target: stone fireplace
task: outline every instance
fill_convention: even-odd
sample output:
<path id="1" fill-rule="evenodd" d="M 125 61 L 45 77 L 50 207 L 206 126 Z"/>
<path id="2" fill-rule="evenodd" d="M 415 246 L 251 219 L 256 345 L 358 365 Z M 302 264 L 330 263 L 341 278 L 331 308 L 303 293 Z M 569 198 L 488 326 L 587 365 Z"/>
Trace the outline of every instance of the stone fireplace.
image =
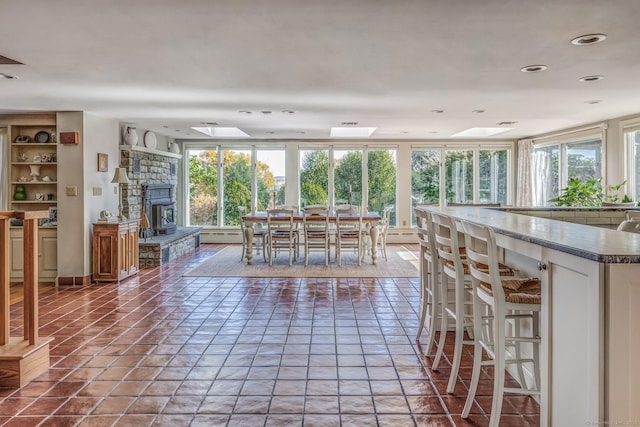
<path id="1" fill-rule="evenodd" d="M 139 244 L 139 260 L 140 268 L 153 267 L 163 265 L 193 251 L 199 246 L 200 227 L 177 227 L 176 190 L 178 182 L 177 173 L 181 154 L 134 146 L 120 146 L 120 167 L 125 167 L 131 183 L 123 186 L 123 212 L 129 219 L 141 219 L 143 206 L 151 227 L 156 229 L 156 232 L 141 233 Z"/>

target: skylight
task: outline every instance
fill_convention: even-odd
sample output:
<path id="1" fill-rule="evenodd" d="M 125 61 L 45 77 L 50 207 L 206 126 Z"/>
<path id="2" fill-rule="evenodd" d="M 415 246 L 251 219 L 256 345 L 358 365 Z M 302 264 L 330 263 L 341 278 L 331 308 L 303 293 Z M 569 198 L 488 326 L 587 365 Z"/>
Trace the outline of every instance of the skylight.
<path id="1" fill-rule="evenodd" d="M 238 137 L 236 138 L 245 137 L 251 137 L 237 127 L 193 127 L 191 128 L 206 135 L 212 137 Z"/>
<path id="2" fill-rule="evenodd" d="M 348 127 L 332 127 L 330 135 L 332 137 L 342 137 L 346 138 L 353 137 L 369 137 L 376 129 L 376 127 L 356 127 L 350 126 Z"/>
<path id="3" fill-rule="evenodd" d="M 451 136 L 454 137 L 488 137 L 515 129 L 510 127 L 490 127 L 484 128 L 478 127 L 474 127 L 458 133 Z"/>

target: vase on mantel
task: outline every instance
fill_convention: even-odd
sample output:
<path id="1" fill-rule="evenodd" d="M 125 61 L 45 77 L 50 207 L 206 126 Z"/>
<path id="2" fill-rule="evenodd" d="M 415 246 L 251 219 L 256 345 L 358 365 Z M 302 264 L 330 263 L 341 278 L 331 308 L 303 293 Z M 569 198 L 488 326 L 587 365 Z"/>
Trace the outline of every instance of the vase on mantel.
<path id="1" fill-rule="evenodd" d="M 127 145 L 133 146 L 137 145 L 138 140 L 138 136 L 135 127 L 131 127 L 127 126 L 125 130 L 123 137 L 124 143 Z"/>

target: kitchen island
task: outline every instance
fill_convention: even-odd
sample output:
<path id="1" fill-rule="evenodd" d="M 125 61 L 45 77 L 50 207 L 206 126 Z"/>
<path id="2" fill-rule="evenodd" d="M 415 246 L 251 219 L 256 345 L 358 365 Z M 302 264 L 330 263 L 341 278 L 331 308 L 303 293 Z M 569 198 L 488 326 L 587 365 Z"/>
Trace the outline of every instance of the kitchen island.
<path id="1" fill-rule="evenodd" d="M 620 232 L 606 228 L 514 213 L 502 208 L 425 206 L 419 208 L 444 214 L 491 227 L 495 232 L 498 245 L 505 249 L 505 262 L 520 270 L 522 274 L 539 277 L 542 281 L 543 309 L 541 319 L 541 425 L 564 426 L 607 425 L 640 425 L 640 349 L 640 234 Z M 561 209 L 567 216 L 571 216 L 572 209 Z M 602 215 L 607 215 L 607 209 L 602 209 Z"/>

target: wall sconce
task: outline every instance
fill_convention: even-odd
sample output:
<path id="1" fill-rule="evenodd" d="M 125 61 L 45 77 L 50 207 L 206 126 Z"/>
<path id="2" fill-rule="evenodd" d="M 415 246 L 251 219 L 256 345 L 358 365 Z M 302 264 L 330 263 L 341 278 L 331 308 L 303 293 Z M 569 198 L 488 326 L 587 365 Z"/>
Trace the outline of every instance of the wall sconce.
<path id="1" fill-rule="evenodd" d="M 118 207 L 119 211 L 118 217 L 118 221 L 122 221 L 128 218 L 123 215 L 122 194 L 122 185 L 131 183 L 127 175 L 127 168 L 116 168 L 114 176 L 111 182 L 118 184 L 119 194 L 119 205 Z"/>

